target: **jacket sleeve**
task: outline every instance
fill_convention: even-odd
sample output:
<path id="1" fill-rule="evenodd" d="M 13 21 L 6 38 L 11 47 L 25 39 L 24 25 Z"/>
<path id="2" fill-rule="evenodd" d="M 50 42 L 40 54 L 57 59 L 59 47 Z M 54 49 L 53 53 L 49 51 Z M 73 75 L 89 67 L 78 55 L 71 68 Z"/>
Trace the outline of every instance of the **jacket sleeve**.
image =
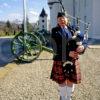
<path id="1" fill-rule="evenodd" d="M 54 53 L 59 54 L 61 53 L 62 48 L 61 44 L 62 46 L 62 39 L 59 33 L 58 34 L 58 29 L 57 28 L 53 28 L 51 34 L 51 42 L 52 48 L 54 52 Z"/>
<path id="2" fill-rule="evenodd" d="M 51 32 L 51 42 L 52 48 L 54 52 L 55 54 L 57 50 L 58 37 L 56 33 L 55 28 L 53 28 Z"/>
<path id="3" fill-rule="evenodd" d="M 80 54 L 83 54 L 88 46 L 88 40 L 86 39 L 84 39 L 84 34 L 80 32 L 79 35 L 81 38 L 82 44 L 84 47 L 84 49 L 82 53 Z"/>

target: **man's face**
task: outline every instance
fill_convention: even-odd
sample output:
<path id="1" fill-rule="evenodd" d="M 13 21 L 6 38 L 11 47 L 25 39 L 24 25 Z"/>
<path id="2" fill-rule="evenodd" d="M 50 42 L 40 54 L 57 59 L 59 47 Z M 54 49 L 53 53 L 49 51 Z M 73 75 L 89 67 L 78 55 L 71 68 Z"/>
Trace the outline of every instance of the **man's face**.
<path id="1" fill-rule="evenodd" d="M 66 26 L 68 22 L 68 19 L 65 17 L 58 17 L 57 20 L 58 24 L 62 27 Z"/>

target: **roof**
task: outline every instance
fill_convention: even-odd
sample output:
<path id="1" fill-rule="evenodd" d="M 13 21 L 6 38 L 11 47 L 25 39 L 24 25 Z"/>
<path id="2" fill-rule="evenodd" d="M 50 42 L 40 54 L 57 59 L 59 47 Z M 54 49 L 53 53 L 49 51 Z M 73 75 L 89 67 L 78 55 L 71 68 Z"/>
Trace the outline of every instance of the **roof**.
<path id="1" fill-rule="evenodd" d="M 40 13 L 40 17 L 45 17 L 46 16 L 47 18 L 47 15 L 43 7 L 41 14 Z"/>

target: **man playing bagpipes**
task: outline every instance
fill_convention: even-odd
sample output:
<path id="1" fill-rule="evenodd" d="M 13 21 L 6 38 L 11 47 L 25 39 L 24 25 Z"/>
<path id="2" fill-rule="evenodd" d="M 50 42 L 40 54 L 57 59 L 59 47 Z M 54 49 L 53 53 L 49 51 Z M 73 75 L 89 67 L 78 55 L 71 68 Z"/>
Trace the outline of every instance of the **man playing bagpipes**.
<path id="1" fill-rule="evenodd" d="M 80 32 L 77 28 L 73 27 L 68 24 L 68 19 L 69 18 L 65 17 L 65 13 L 61 12 L 59 12 L 57 16 L 57 26 L 52 29 L 52 35 L 51 33 L 52 41 L 52 45 L 54 53 L 53 60 L 54 60 L 52 69 L 51 74 L 51 79 L 57 83 L 59 84 L 59 90 L 60 100 L 71 100 L 72 91 L 73 84 L 77 84 L 81 83 L 81 74 L 79 60 L 79 54 L 85 53 L 84 52 L 87 46 L 86 44 L 88 43 L 84 42 L 84 35 L 80 33 Z"/>

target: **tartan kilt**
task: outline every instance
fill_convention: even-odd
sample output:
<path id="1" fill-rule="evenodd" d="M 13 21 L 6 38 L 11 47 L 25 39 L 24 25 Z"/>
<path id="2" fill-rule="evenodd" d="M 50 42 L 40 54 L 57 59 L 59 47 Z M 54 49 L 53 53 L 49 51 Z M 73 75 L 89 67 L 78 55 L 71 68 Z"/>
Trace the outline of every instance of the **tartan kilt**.
<path id="1" fill-rule="evenodd" d="M 75 61 L 73 62 L 75 66 L 74 65 L 73 71 L 74 69 L 73 73 L 64 73 L 63 64 L 65 63 L 61 61 L 55 61 L 54 60 L 53 65 L 50 78 L 51 79 L 59 84 L 61 84 L 65 82 L 65 80 L 68 80 L 76 84 L 81 83 L 81 74 L 80 67 L 78 59 L 77 60 L 73 60 Z"/>

